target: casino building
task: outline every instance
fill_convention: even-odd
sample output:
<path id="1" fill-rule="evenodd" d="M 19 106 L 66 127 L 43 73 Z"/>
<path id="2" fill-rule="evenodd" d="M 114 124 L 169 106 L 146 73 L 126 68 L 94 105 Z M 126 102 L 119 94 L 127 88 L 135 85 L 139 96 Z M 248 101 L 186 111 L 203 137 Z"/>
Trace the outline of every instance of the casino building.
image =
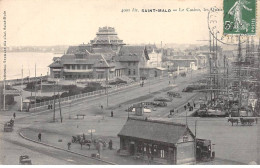
<path id="1" fill-rule="evenodd" d="M 100 27 L 97 33 L 95 38 L 91 40 L 89 44 L 83 44 L 76 46 L 70 46 L 67 51 L 63 56 L 54 58 L 53 63 L 49 65 L 50 71 L 50 78 L 58 78 L 67 80 L 86 79 L 99 79 L 103 80 L 108 79 L 113 79 L 117 77 L 127 77 L 137 81 L 140 77 L 140 68 L 145 67 L 149 59 L 149 55 L 147 51 L 146 46 L 135 46 L 125 45 L 124 41 L 119 39 L 115 30 L 113 27 Z"/>

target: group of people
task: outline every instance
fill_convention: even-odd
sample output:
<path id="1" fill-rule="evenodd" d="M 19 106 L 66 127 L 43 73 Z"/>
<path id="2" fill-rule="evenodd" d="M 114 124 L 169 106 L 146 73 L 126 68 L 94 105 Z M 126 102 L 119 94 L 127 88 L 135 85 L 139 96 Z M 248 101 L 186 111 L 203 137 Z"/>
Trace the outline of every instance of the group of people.
<path id="1" fill-rule="evenodd" d="M 108 147 L 111 151 L 113 148 L 113 143 L 111 139 L 110 138 L 109 144 L 108 142 L 109 145 Z M 68 142 L 67 145 L 69 151 L 71 148 L 71 142 Z M 83 145 L 83 143 L 84 145 L 83 140 L 85 138 L 82 138 L 81 142 L 80 140 L 81 150 Z M 88 145 L 90 150 L 90 143 Z M 83 135 L 84 137 L 84 134 Z"/>
<path id="2" fill-rule="evenodd" d="M 191 105 L 188 101 L 187 105 L 184 105 L 184 110 L 186 111 L 188 108 L 190 112 L 191 111 L 194 110 L 192 109 L 196 107 L 195 101 L 194 103 L 193 101 L 193 106 L 191 106 Z"/>

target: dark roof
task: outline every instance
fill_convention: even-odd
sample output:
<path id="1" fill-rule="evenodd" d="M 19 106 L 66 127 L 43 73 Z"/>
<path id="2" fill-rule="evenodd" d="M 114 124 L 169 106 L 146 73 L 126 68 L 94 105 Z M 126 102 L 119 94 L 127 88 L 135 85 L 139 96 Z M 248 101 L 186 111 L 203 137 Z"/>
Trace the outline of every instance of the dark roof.
<path id="1" fill-rule="evenodd" d="M 108 64 L 104 61 L 96 61 L 95 65 L 94 63 L 94 68 L 104 68 L 115 67 L 112 65 Z"/>
<path id="2" fill-rule="evenodd" d="M 116 52 L 109 48 L 94 48 L 92 49 L 94 53 L 98 53 L 107 54 L 111 54 L 115 55 L 116 53 Z"/>
<path id="3" fill-rule="evenodd" d="M 193 133 L 184 125 L 171 122 L 163 121 L 150 120 L 146 120 L 134 118 L 128 118 L 127 122 L 125 124 L 118 135 L 119 136 L 124 136 L 149 140 L 166 143 L 176 144 L 180 138 L 186 134 L 188 132 L 194 137 Z"/>
<path id="4" fill-rule="evenodd" d="M 132 46 L 130 45 L 126 46 L 124 46 L 120 49 L 119 54 L 119 56 L 139 56 L 139 57 L 143 55 L 143 53 L 144 53 L 147 60 L 149 60 L 148 52 L 147 51 L 145 46 L 141 46 L 135 45 Z"/>
<path id="5" fill-rule="evenodd" d="M 139 62 L 139 57 L 137 56 L 118 56 L 114 58 L 116 59 L 114 60 L 121 62 Z"/>
<path id="6" fill-rule="evenodd" d="M 77 46 L 69 46 L 68 50 L 67 50 L 66 54 L 74 54 L 79 51 L 79 47 Z"/>
<path id="7" fill-rule="evenodd" d="M 61 59 L 62 64 L 94 64 L 98 58 L 99 59 L 101 58 L 98 55 L 88 56 L 86 58 L 80 59 L 76 59 L 76 56 L 73 54 L 66 54 L 62 56 Z"/>
<path id="8" fill-rule="evenodd" d="M 111 66 L 115 66 L 115 69 L 126 69 L 126 67 L 125 67 L 119 62 L 114 62 L 110 63 Z"/>
<path id="9" fill-rule="evenodd" d="M 63 66 L 60 62 L 56 61 L 53 62 L 53 63 L 49 65 L 49 67 L 54 68 L 62 68 Z"/>

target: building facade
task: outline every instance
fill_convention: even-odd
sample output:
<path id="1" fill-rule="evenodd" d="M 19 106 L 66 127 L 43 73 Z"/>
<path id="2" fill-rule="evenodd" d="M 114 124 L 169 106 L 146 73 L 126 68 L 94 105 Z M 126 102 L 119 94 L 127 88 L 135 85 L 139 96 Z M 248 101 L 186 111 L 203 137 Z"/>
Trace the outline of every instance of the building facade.
<path id="1" fill-rule="evenodd" d="M 67 51 L 62 57 L 53 59 L 53 63 L 49 65 L 51 78 L 61 78 L 69 80 L 82 79 L 112 79 L 118 77 L 126 76 L 135 80 L 139 80 L 140 74 L 140 67 L 146 66 L 149 57 L 146 46 L 126 46 L 123 42 L 123 40 L 120 40 L 117 35 L 114 28 L 110 27 L 99 28 L 95 38 L 91 40 L 89 44 L 84 44 L 77 46 L 70 46 Z"/>

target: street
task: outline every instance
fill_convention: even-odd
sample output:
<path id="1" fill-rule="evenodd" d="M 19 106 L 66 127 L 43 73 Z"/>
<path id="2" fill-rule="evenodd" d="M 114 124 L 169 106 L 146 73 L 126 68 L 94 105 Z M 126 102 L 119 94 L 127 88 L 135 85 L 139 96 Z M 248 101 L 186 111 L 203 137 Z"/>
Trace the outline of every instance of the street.
<path id="1" fill-rule="evenodd" d="M 146 164 L 146 162 L 123 158 L 115 154 L 119 146 L 119 139 L 117 135 L 126 121 L 128 115 L 133 116 L 132 112 L 128 113 L 125 110 L 133 104 L 142 101 L 151 101 L 157 96 L 165 96 L 166 92 L 170 90 L 181 93 L 182 98 L 174 98 L 172 102 L 166 107 L 158 108 L 150 113 L 144 113 L 148 117 L 158 119 L 170 120 L 178 122 L 185 122 L 184 111 L 181 106 L 190 99 L 195 99 L 199 97 L 198 93 L 183 93 L 180 91 L 192 81 L 189 75 L 185 78 L 179 77 L 174 84 L 169 85 L 168 80 L 164 80 L 150 81 L 150 89 L 147 82 L 145 87 L 138 86 L 119 91 L 108 95 L 108 107 L 106 106 L 107 96 L 105 95 L 88 99 L 74 103 L 65 105 L 62 109 L 63 123 L 60 122 L 60 118 L 59 109 L 56 109 L 55 118 L 57 122 L 53 122 L 53 111 L 49 110 L 35 113 L 16 112 L 17 116 L 15 120 L 15 130 L 11 133 L 4 133 L 1 130 L 1 142 L 4 147 L 1 151 L 1 164 L 18 164 L 19 156 L 27 154 L 31 157 L 33 164 L 104 164 L 106 163 L 69 153 L 67 152 L 67 143 L 71 140 L 72 136 L 85 134 L 87 138 L 91 138 L 89 130 L 95 130 L 92 137 L 104 139 L 105 141 L 113 140 L 113 151 L 106 149 L 102 151 L 101 159 L 115 164 Z M 253 148 L 257 145 L 257 140 L 255 132 L 258 130 L 256 125 L 250 126 L 230 126 L 226 118 L 202 118 L 188 117 L 188 125 L 193 132 L 195 131 L 194 124 L 195 120 L 198 120 L 197 131 L 197 137 L 207 139 L 211 139 L 215 146 L 216 156 L 218 160 L 217 164 L 247 164 L 252 161 L 257 161 L 257 149 Z M 88 156 L 97 152 L 93 146 L 89 149 L 85 145 L 82 150 L 79 144 L 72 144 L 71 151 Z M 60 148 L 56 149 L 23 139 L 19 134 L 32 140 L 37 141 L 37 136 L 40 131 L 42 135 L 42 142 Z M 13 112 L 2 112 L 1 123 L 11 118 Z M 177 109 L 179 106 L 180 112 L 173 118 L 168 118 L 169 111 L 173 108 Z M 198 80 L 204 73 L 198 72 L 197 74 L 193 73 L 193 81 Z M 86 115 L 84 119 L 77 119 L 76 114 L 82 114 Z M 111 110 L 113 109 L 114 117 L 110 117 Z M 105 108 L 103 109 L 99 108 L 102 104 Z M 227 158 L 231 160 L 224 160 Z M 17 160 L 12 159 L 17 158 Z"/>

